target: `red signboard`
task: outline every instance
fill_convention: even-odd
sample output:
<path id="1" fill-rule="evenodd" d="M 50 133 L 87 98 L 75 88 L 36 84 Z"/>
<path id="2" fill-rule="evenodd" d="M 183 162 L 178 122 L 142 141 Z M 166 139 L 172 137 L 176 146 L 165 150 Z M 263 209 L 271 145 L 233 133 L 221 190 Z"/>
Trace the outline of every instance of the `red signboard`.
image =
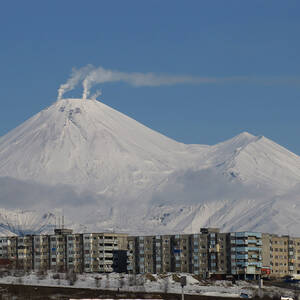
<path id="1" fill-rule="evenodd" d="M 261 273 L 264 274 L 270 275 L 271 273 L 271 269 L 267 267 L 263 267 L 262 269 L 261 267 Z"/>
<path id="2" fill-rule="evenodd" d="M 6 266 L 11 264 L 11 261 L 8 259 L 0 259 L 0 266 Z"/>

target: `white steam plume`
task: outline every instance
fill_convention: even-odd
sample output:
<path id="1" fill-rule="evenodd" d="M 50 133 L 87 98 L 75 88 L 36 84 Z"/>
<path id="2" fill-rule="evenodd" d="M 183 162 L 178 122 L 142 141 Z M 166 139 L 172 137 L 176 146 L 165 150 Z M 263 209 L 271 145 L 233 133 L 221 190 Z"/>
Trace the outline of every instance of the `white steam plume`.
<path id="1" fill-rule="evenodd" d="M 97 99 L 97 97 L 102 95 L 102 90 L 97 90 L 90 98 L 90 99 L 95 100 Z"/>
<path id="2" fill-rule="evenodd" d="M 58 90 L 58 100 L 62 98 L 65 92 L 69 91 L 75 88 L 78 83 L 82 81 L 83 89 L 82 99 L 86 99 L 89 97 L 91 88 L 95 85 L 98 84 L 110 82 L 124 82 L 136 87 L 143 86 L 157 86 L 164 85 L 187 84 L 208 84 L 206 83 L 214 84 L 230 82 L 244 82 L 265 84 L 286 83 L 299 84 L 300 80 L 299 78 L 286 78 L 282 77 L 276 78 L 258 78 L 245 76 L 227 77 L 205 77 L 189 76 L 163 75 L 151 73 L 129 73 L 106 69 L 101 66 L 97 68 L 91 65 L 88 65 L 79 69 L 73 69 L 71 76 L 65 84 L 62 84 Z M 101 93 L 101 91 L 98 91 L 90 97 L 95 100 Z"/>
<path id="3" fill-rule="evenodd" d="M 73 68 L 71 74 L 70 78 L 68 79 L 66 83 L 61 85 L 58 90 L 58 95 L 57 100 L 63 99 L 62 98 L 64 94 L 65 93 L 74 89 L 78 83 L 86 77 L 91 71 L 94 67 L 92 65 L 88 65 L 79 69 Z"/>
<path id="4" fill-rule="evenodd" d="M 90 90 L 93 85 L 101 83 L 112 82 L 116 82 L 120 81 L 125 82 L 134 86 L 149 86 L 172 85 L 182 83 L 200 84 L 203 83 L 214 83 L 220 80 L 213 78 L 186 76 L 159 75 L 151 73 L 129 73 L 104 69 L 103 67 L 99 67 L 94 69 L 84 78 L 83 83 L 83 93 L 82 98 L 85 99 L 89 98 Z"/>

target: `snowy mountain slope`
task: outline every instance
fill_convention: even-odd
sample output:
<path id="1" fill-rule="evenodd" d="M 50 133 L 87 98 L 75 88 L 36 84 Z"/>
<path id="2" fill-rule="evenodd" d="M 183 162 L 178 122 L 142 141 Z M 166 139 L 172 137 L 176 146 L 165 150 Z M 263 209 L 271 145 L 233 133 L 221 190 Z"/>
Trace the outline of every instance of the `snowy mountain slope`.
<path id="1" fill-rule="evenodd" d="M 55 225 L 54 214 L 48 213 L 41 215 L 39 212 L 35 211 L 18 210 L 12 211 L 1 208 L 0 211 L 0 221 L 1 233 L 4 235 L 9 235 L 13 234 L 16 235 L 20 235 L 45 232 L 53 232 L 54 223 Z"/>
<path id="2" fill-rule="evenodd" d="M 235 149 L 231 159 L 226 160 L 220 167 L 228 172 L 233 176 L 237 176 L 242 180 L 254 182 L 260 185 L 270 185 L 275 188 L 289 188 L 300 182 L 300 177 L 299 171 L 300 167 L 300 161 L 299 157 L 286 149 L 263 136 L 255 137 L 252 136 L 251 141 Z M 218 149 L 223 152 L 222 146 Z M 231 141 L 227 141 L 230 145 L 232 147 Z"/>
<path id="3" fill-rule="evenodd" d="M 242 181 L 246 181 L 250 183 L 255 183 L 261 185 L 268 185 L 279 188 L 289 188 L 300 182 L 300 157 L 265 137 L 261 136 L 257 137 L 245 132 L 229 140 L 210 147 L 199 159 L 198 169 L 214 167 L 220 171 L 226 173 L 234 178 L 235 177 Z"/>
<path id="4" fill-rule="evenodd" d="M 245 132 L 229 140 L 212 146 L 200 145 L 186 145 L 170 139 L 150 129 L 96 100 L 63 99 L 37 114 L 6 135 L 0 138 L 0 201 L 2 209 L 0 213 L 0 233 L 39 232 L 53 227 L 53 218 L 43 218 L 44 215 L 55 216 L 55 209 L 63 210 L 71 225 L 78 230 L 112 230 L 147 233 L 181 231 L 189 232 L 198 231 L 200 226 L 217 226 L 227 230 L 254 230 L 300 234 L 300 211 L 298 205 L 300 192 L 300 158 L 286 149 L 264 137 L 257 137 Z M 22 209 L 15 212 L 15 208 Z"/>
<path id="5" fill-rule="evenodd" d="M 180 166 L 181 162 L 177 155 L 182 156 L 187 152 L 185 145 L 178 143 L 159 134 L 120 113 L 97 101 L 83 101 L 79 99 L 59 101 L 36 115 L 8 134 L 0 139 L 0 175 L 25 180 L 32 180 L 43 183 L 52 184 L 69 184 L 78 186 L 89 187 L 98 192 L 110 193 L 114 196 L 119 190 L 124 189 L 130 194 L 128 187 L 134 185 L 137 189 L 141 189 L 154 180 L 158 180 L 167 173 Z"/>

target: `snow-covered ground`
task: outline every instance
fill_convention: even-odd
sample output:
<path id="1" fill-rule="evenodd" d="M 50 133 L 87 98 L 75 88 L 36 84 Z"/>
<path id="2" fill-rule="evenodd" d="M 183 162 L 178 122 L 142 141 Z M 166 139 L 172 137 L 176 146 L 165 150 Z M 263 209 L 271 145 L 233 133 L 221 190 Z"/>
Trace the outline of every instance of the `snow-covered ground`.
<path id="1" fill-rule="evenodd" d="M 180 283 L 173 280 L 172 274 L 162 276 L 152 275 L 147 279 L 147 276 L 139 275 L 134 276 L 125 274 L 112 273 L 110 274 L 84 274 L 78 275 L 77 281 L 71 287 L 78 288 L 104 289 L 113 290 L 140 292 L 158 292 L 181 293 L 181 287 Z M 188 274 L 181 274 L 187 277 L 187 285 L 184 289 L 184 292 L 190 294 L 215 295 L 219 295 L 231 297 L 238 297 L 243 290 L 248 293 L 252 292 L 248 289 L 249 285 L 244 282 L 240 282 L 236 285 L 232 285 L 230 282 L 222 281 L 216 282 L 212 285 L 205 282 L 200 282 Z M 7 276 L 0 279 L 0 283 L 33 285 L 70 287 L 69 281 L 65 279 L 65 274 L 60 274 L 61 279 L 53 279 L 53 273 L 49 272 L 45 277 L 39 276 L 34 273 L 21 277 Z"/>
<path id="2" fill-rule="evenodd" d="M 190 274 L 170 274 L 158 275 L 154 274 L 138 275 L 133 275 L 113 273 L 107 274 L 77 274 L 77 279 L 71 286 L 70 280 L 66 279 L 65 274 L 60 274 L 58 279 L 58 273 L 47 272 L 49 274 L 41 276 L 33 272 L 22 277 L 8 276 L 0 278 L 0 283 L 7 284 L 17 284 L 58 287 L 66 287 L 107 290 L 133 292 L 156 292 L 181 293 L 181 286 L 179 280 L 180 276 L 186 276 L 187 280 L 187 284 L 184 288 L 184 293 L 189 294 L 213 296 L 232 297 L 239 297 L 242 292 L 252 296 L 258 293 L 258 287 L 256 282 L 237 281 L 234 285 L 229 281 L 220 280 L 218 281 L 198 280 Z M 271 286 L 263 288 L 263 294 L 271 296 L 278 295 L 293 295 L 292 291 Z"/>

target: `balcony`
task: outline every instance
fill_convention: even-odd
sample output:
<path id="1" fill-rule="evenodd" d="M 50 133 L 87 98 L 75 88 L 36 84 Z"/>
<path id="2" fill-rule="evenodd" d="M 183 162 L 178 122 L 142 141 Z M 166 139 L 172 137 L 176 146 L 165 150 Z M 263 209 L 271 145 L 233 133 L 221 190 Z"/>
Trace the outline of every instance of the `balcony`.
<path id="1" fill-rule="evenodd" d="M 248 266 L 248 262 L 236 262 L 236 265 L 239 267 L 247 267 Z"/>
<path id="2" fill-rule="evenodd" d="M 237 237 L 248 237 L 248 233 L 246 232 L 236 232 L 235 235 Z"/>
<path id="3" fill-rule="evenodd" d="M 262 236 L 262 234 L 258 232 L 236 232 L 235 235 L 237 237 L 247 237 L 251 236 L 252 237 L 261 238 Z"/>
<path id="4" fill-rule="evenodd" d="M 262 267 L 262 263 L 260 262 L 248 262 L 248 265 L 251 266 L 257 266 L 255 267 L 261 268 Z"/>
<path id="5" fill-rule="evenodd" d="M 261 248 L 257 247 L 248 247 L 248 251 L 261 251 Z"/>
<path id="6" fill-rule="evenodd" d="M 248 251 L 248 247 L 236 247 L 235 250 L 237 252 L 247 252 Z"/>
<path id="7" fill-rule="evenodd" d="M 111 253 L 105 253 L 104 256 L 106 258 L 112 258 L 113 256 L 113 254 Z"/>
<path id="8" fill-rule="evenodd" d="M 248 244 L 248 240 L 236 240 L 236 245 L 247 245 Z"/>
<path id="9" fill-rule="evenodd" d="M 116 250 L 114 247 L 110 246 L 105 246 L 103 250 L 105 251 L 109 251 Z M 101 250 L 101 249 L 100 248 L 100 250 Z"/>

